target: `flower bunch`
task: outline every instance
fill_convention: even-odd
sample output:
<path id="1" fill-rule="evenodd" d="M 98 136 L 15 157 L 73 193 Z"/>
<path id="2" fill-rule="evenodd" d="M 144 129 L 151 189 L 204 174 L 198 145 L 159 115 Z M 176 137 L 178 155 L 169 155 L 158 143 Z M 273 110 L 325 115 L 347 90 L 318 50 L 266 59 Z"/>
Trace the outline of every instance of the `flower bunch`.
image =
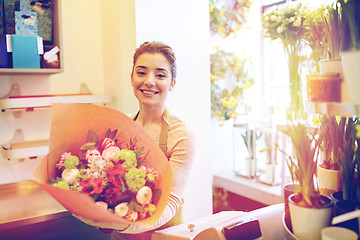
<path id="1" fill-rule="evenodd" d="M 211 106 L 212 114 L 218 115 L 220 122 L 232 118 L 236 118 L 238 114 L 236 110 L 243 97 L 244 90 L 248 89 L 253 85 L 254 79 L 250 77 L 247 70 L 252 61 L 247 58 L 241 58 L 232 53 L 217 49 L 217 51 L 211 55 L 210 59 L 211 61 Z"/>
<path id="2" fill-rule="evenodd" d="M 160 196 L 161 192 L 158 186 L 160 178 L 159 173 L 153 167 L 146 164 L 146 156 L 143 152 L 143 148 L 136 147 L 136 139 L 132 140 L 126 146 L 116 138 L 117 130 L 112 131 L 108 129 L 104 137 L 100 139 L 94 131 L 90 130 L 87 136 L 87 142 L 81 146 L 78 154 L 74 154 L 69 152 L 64 152 L 58 160 L 56 165 L 57 171 L 57 179 L 50 179 L 49 182 L 56 186 L 66 189 L 86 193 L 90 195 L 98 205 L 102 206 L 111 212 L 130 221 L 135 221 L 143 219 L 152 215 L 156 209 L 156 204 Z"/>
<path id="3" fill-rule="evenodd" d="M 304 35 L 307 30 L 304 24 L 308 9 L 305 4 L 290 2 L 286 2 L 288 3 L 278 6 L 274 7 L 268 10 L 263 16 L 263 22 L 262 26 L 265 31 L 265 37 L 268 37 L 272 40 L 280 39 L 285 47 L 289 46 L 296 46 L 303 39 Z"/>
<path id="4" fill-rule="evenodd" d="M 231 34 L 242 28 L 245 23 L 252 4 L 252 0 L 242 0 L 228 1 L 214 0 L 210 0 L 209 4 L 210 20 L 210 29 L 212 33 L 218 34 L 224 38 L 228 37 Z"/>

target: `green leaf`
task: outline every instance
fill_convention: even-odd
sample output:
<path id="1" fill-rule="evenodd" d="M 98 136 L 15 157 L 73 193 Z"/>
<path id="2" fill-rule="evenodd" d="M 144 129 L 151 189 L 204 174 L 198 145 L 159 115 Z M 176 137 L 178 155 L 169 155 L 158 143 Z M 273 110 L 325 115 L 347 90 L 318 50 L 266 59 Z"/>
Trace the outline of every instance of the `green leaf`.
<path id="1" fill-rule="evenodd" d="M 143 147 L 140 148 L 140 149 L 135 152 L 136 156 L 136 160 L 137 159 L 141 156 L 143 155 Z"/>
<path id="2" fill-rule="evenodd" d="M 80 147 L 81 150 L 91 150 L 96 149 L 95 145 L 97 144 L 94 142 L 89 142 L 85 144 Z"/>
<path id="3" fill-rule="evenodd" d="M 108 136 L 109 138 L 113 140 L 114 139 L 116 135 L 118 130 L 117 129 L 115 130 L 110 132 Z"/>
<path id="4" fill-rule="evenodd" d="M 88 131 L 87 140 L 88 142 L 92 142 L 96 143 L 99 139 L 98 135 L 96 134 L 97 133 L 91 130 Z"/>
<path id="5" fill-rule="evenodd" d="M 160 199 L 162 192 L 162 190 L 160 189 L 154 189 L 152 199 L 153 203 L 156 204 Z"/>

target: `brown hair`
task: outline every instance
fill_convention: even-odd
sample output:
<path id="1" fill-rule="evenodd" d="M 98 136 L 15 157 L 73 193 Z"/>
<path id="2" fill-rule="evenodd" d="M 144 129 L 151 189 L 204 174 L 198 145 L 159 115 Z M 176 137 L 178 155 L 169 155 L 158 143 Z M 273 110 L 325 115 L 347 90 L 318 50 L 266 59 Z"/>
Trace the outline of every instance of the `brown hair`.
<path id="1" fill-rule="evenodd" d="M 170 64 L 171 67 L 172 79 L 173 82 L 176 77 L 176 60 L 175 55 L 171 47 L 163 43 L 154 41 L 155 42 L 144 42 L 140 47 L 136 49 L 133 58 L 133 67 L 131 75 L 133 75 L 134 67 L 137 60 L 139 56 L 145 53 L 149 53 L 153 54 L 154 53 L 160 53 L 164 55 L 167 59 Z"/>

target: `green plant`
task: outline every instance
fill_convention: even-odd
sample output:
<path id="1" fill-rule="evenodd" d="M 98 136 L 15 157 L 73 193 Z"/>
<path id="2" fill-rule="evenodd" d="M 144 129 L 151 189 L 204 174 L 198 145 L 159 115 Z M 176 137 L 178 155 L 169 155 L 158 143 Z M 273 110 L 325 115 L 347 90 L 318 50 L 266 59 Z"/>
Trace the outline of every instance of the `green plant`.
<path id="1" fill-rule="evenodd" d="M 340 167 L 342 180 L 343 196 L 343 200 L 356 200 L 356 186 L 354 185 L 356 164 L 357 159 L 359 156 L 359 151 L 356 145 L 356 131 L 355 127 L 358 123 L 358 119 L 350 117 L 348 118 L 343 118 L 345 123 L 344 133 L 342 137 L 343 144 L 340 151 Z"/>
<path id="2" fill-rule="evenodd" d="M 344 41 L 342 46 L 342 50 L 347 51 L 347 50 L 351 50 L 360 49 L 360 10 L 359 12 L 360 6 L 360 0 L 338 0 L 341 5 L 342 9 L 341 13 L 343 22 L 344 32 Z"/>
<path id="3" fill-rule="evenodd" d="M 287 126 L 283 131 L 283 133 L 290 137 L 293 146 L 294 156 L 290 156 L 285 152 L 283 150 L 279 149 L 286 157 L 287 165 L 289 169 L 292 181 L 294 184 L 298 184 L 298 187 L 293 190 L 295 194 L 302 198 L 302 203 L 306 206 L 314 207 L 321 206 L 322 202 L 321 197 L 316 179 L 316 172 L 319 150 L 319 142 L 317 142 L 313 134 L 310 133 L 305 125 L 300 123 L 296 125 Z"/>
<path id="4" fill-rule="evenodd" d="M 329 169 L 338 170 L 340 166 L 339 165 L 341 151 L 340 151 L 343 145 L 343 138 L 345 130 L 345 118 L 341 118 L 338 122 L 336 118 L 337 117 L 333 116 L 323 115 L 320 125 L 319 141 L 321 145 L 321 149 L 324 155 L 324 160 L 321 164 L 323 168 Z"/>
<path id="5" fill-rule="evenodd" d="M 322 18 L 325 25 L 325 30 L 328 43 L 328 59 L 332 60 L 333 59 L 340 59 L 340 54 L 343 38 L 343 34 L 344 34 L 343 30 L 341 17 L 340 10 L 338 4 L 327 5 L 323 10 Z"/>
<path id="6" fill-rule="evenodd" d="M 315 67 L 316 72 L 320 72 L 319 61 L 327 58 L 328 41 L 326 33 L 325 21 L 324 23 L 323 18 L 323 10 L 324 9 L 320 8 L 309 9 L 309 10 L 305 12 L 304 26 L 307 28 L 304 34 L 304 38 L 305 42 L 311 49 L 310 59 L 313 60 L 313 64 Z"/>
<path id="7" fill-rule="evenodd" d="M 256 130 L 252 129 L 247 129 L 244 134 L 241 135 L 243 139 L 245 145 L 247 149 L 249 154 L 249 158 L 254 159 L 256 156 L 256 143 L 258 139 L 262 136 L 262 133 L 260 132 L 256 132 Z"/>
<path id="8" fill-rule="evenodd" d="M 280 40 L 282 44 L 288 60 L 290 87 L 290 95 L 291 99 L 287 114 L 287 118 L 292 120 L 305 119 L 306 116 L 303 103 L 301 78 L 300 77 L 300 63 L 302 62 L 303 48 L 305 45 L 304 40 L 307 27 L 304 23 L 308 8 L 300 2 L 286 2 L 286 3 L 268 10 L 263 16 L 263 22 L 262 26 L 264 30 L 264 37 L 269 38 L 273 41 L 276 40 Z"/>

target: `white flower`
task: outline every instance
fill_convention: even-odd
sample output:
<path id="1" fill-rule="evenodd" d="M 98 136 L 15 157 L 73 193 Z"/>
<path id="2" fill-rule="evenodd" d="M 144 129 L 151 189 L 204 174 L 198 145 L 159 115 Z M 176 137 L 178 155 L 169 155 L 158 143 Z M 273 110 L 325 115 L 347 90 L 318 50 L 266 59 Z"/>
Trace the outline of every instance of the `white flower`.
<path id="1" fill-rule="evenodd" d="M 284 27 L 283 26 L 279 26 L 277 29 L 277 33 L 281 34 L 284 30 Z"/>
<path id="2" fill-rule="evenodd" d="M 277 16 L 275 15 L 271 15 L 270 20 L 273 21 L 277 21 Z"/>
<path id="3" fill-rule="evenodd" d="M 123 202 L 125 203 L 121 203 L 116 206 L 114 210 L 115 210 L 115 215 L 122 217 L 126 216 L 129 210 L 129 207 L 127 202 Z"/>
<path id="4" fill-rule="evenodd" d="M 76 176 L 78 175 L 79 171 L 78 169 L 70 169 L 66 168 L 62 173 L 62 179 L 70 185 L 74 183 L 76 180 Z"/>
<path id="5" fill-rule="evenodd" d="M 293 24 L 293 26 L 298 27 L 302 26 L 301 25 L 301 18 L 299 15 L 296 19 L 296 20 Z"/>
<path id="6" fill-rule="evenodd" d="M 144 186 L 138 190 L 136 197 L 137 202 L 143 205 L 146 204 L 150 203 L 150 202 L 152 198 L 152 192 L 151 188 L 147 186 Z"/>
<path id="7" fill-rule="evenodd" d="M 289 20 L 290 24 L 291 23 L 295 21 L 295 18 L 294 17 L 290 17 Z"/>

